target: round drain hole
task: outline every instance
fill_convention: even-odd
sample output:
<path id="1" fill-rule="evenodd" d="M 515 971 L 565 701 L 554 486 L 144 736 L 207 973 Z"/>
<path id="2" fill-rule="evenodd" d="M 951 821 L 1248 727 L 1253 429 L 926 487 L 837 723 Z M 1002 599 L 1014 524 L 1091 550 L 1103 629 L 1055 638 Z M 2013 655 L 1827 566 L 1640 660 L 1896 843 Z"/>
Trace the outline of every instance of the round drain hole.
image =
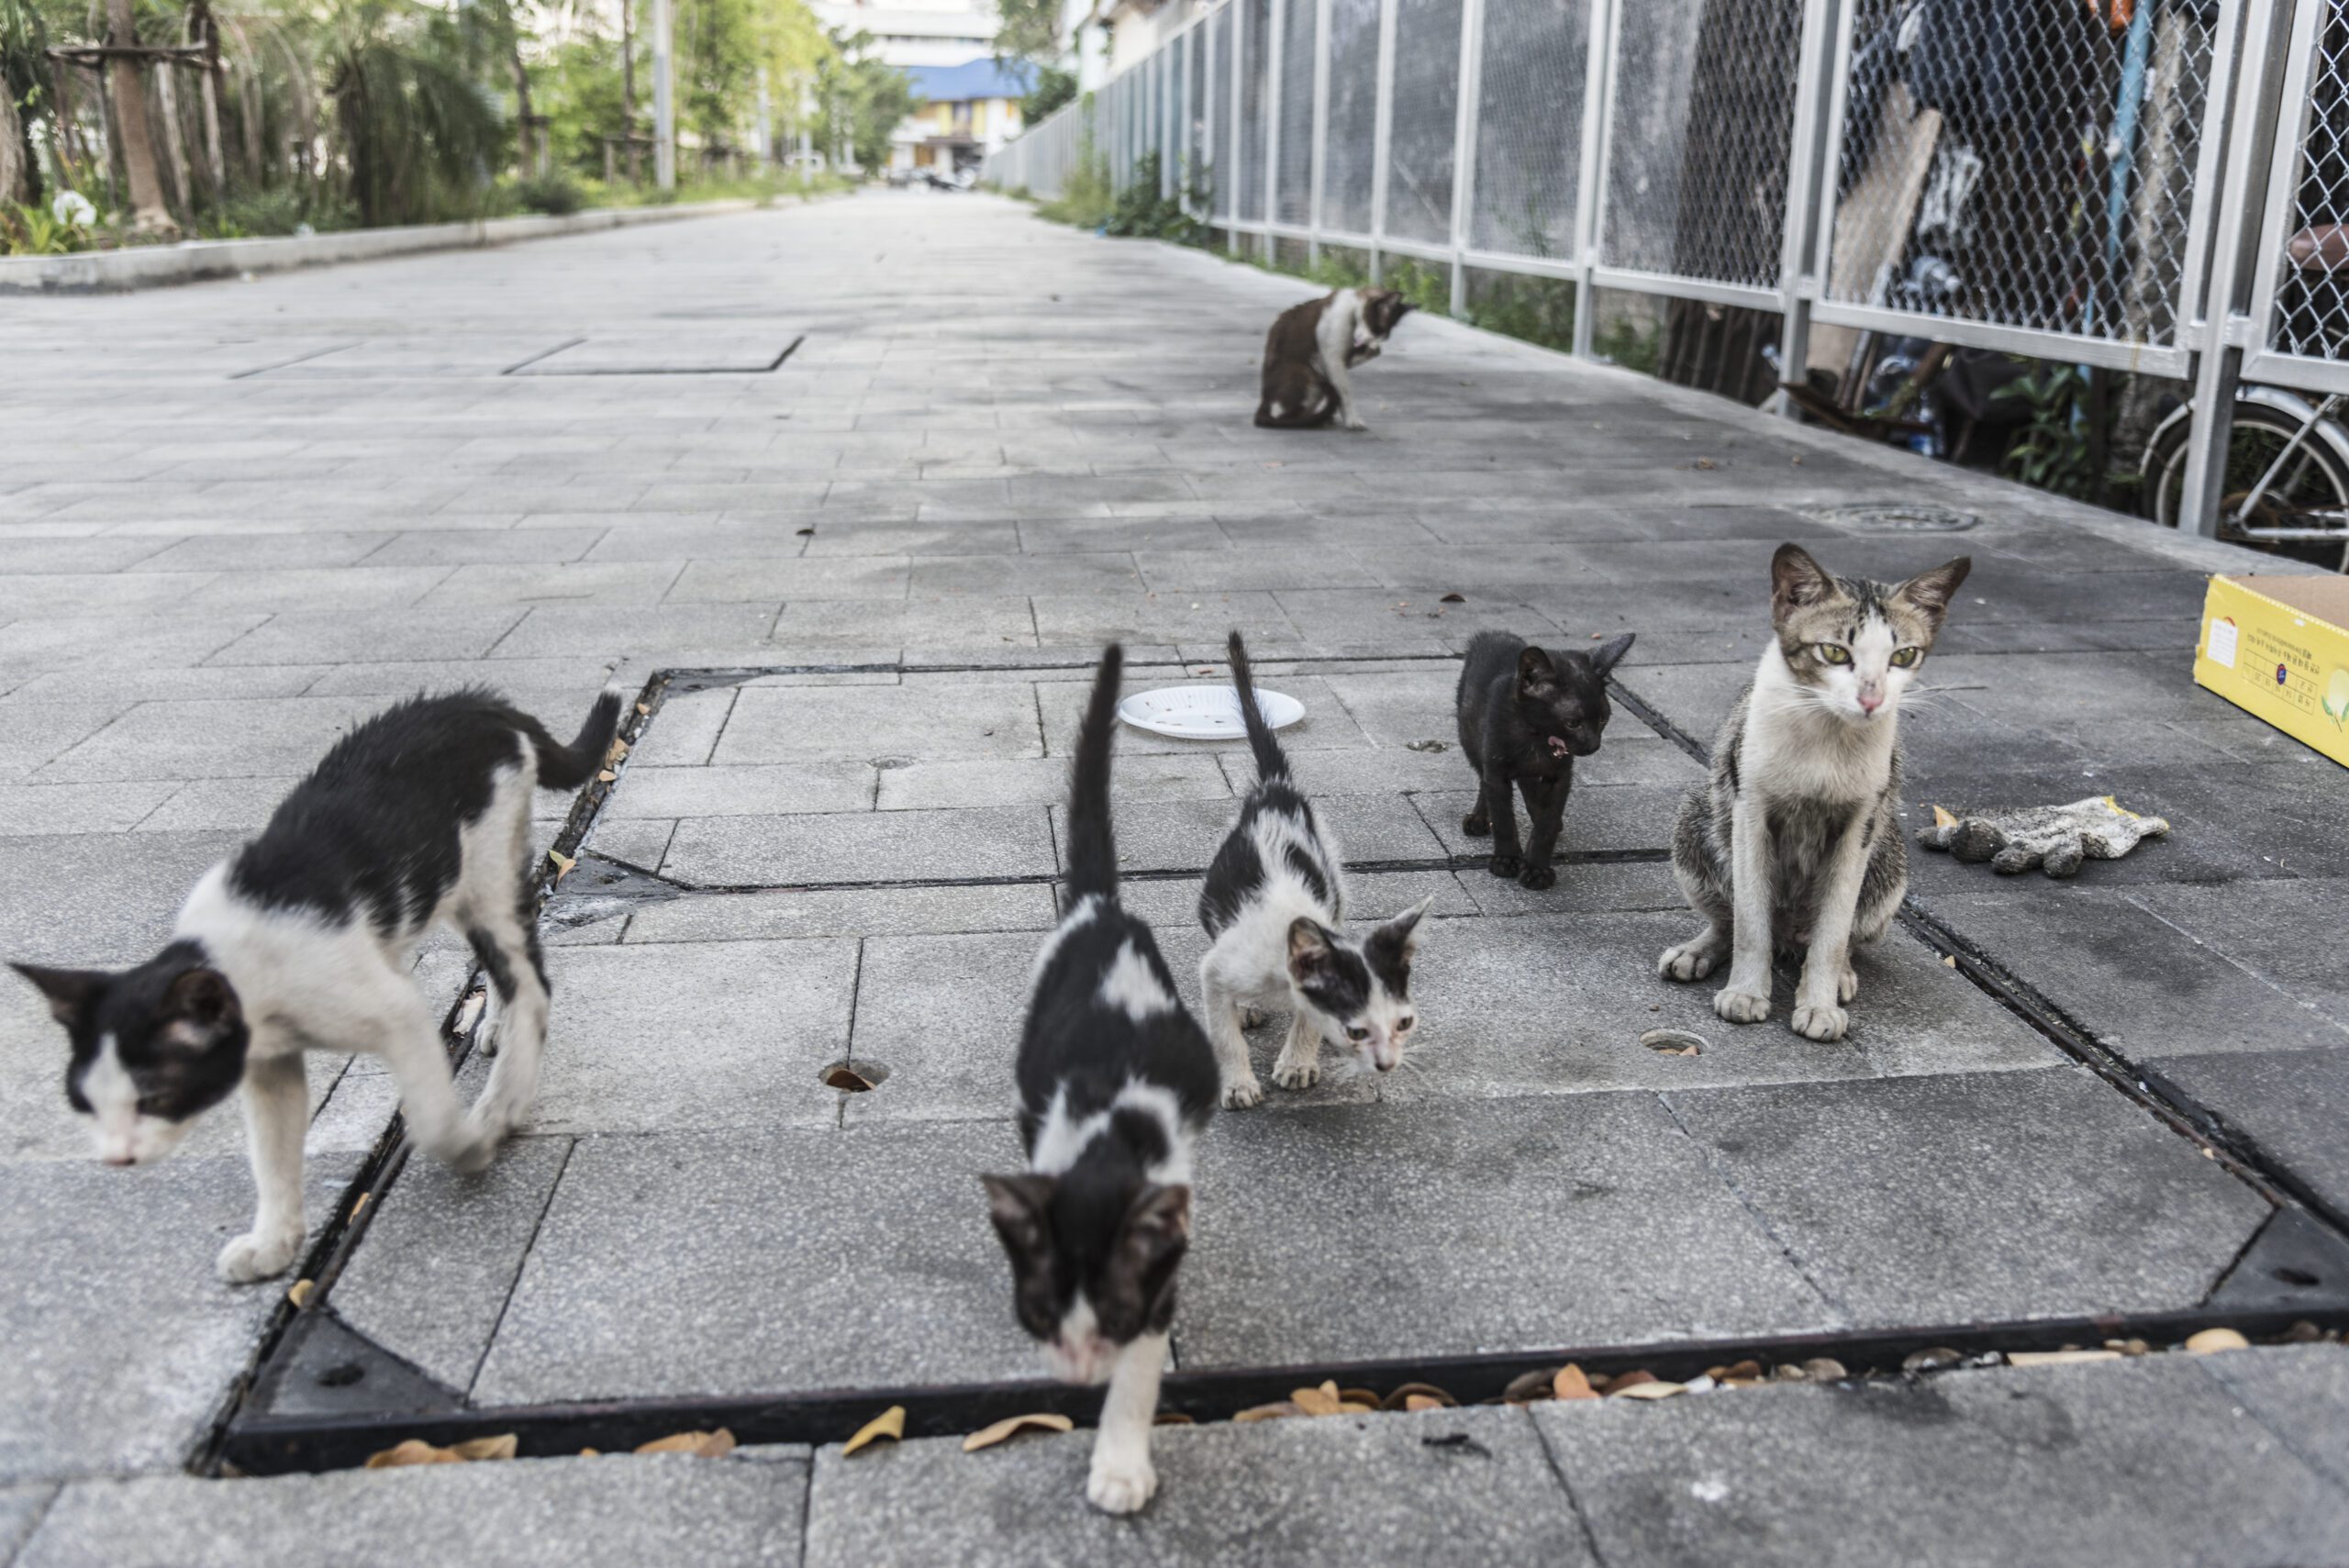
<path id="1" fill-rule="evenodd" d="M 868 1092 L 877 1087 L 888 1076 L 888 1069 L 875 1062 L 841 1061 L 826 1066 L 819 1071 L 819 1081 L 830 1088 L 851 1094 Z"/>
<path id="2" fill-rule="evenodd" d="M 1701 1054 L 1707 1043 L 1703 1037 L 1688 1030 L 1666 1028 L 1647 1030 L 1639 1037 L 1640 1044 L 1660 1054 L 1678 1056 L 1693 1056 Z"/>
<path id="3" fill-rule="evenodd" d="M 2272 1268 L 2271 1276 L 2283 1283 L 2299 1287 L 2314 1287 L 2321 1283 L 2318 1276 L 2302 1269 L 2287 1265 Z"/>
<path id="4" fill-rule="evenodd" d="M 1864 534 L 1946 533 L 1970 530 L 1981 519 L 1975 514 L 1928 505 L 1879 504 L 1804 508 L 1803 514 L 1820 522 Z"/>
<path id="5" fill-rule="evenodd" d="M 329 1387 L 344 1387 L 357 1384 L 364 1378 L 364 1369 L 357 1363 L 345 1362 L 328 1366 L 317 1373 L 315 1379 L 317 1384 Z"/>

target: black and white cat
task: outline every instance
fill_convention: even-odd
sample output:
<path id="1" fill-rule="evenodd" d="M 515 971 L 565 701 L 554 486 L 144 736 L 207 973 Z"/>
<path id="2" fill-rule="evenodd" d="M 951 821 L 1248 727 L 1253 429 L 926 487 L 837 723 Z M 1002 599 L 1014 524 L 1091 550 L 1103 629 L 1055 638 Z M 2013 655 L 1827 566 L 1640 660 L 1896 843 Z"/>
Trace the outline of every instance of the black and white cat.
<path id="1" fill-rule="evenodd" d="M 198 1116 L 242 1087 L 258 1205 L 253 1228 L 220 1251 L 217 1272 L 232 1284 L 270 1278 L 293 1263 L 306 1236 L 302 1171 L 308 1108 L 304 1051 L 362 1051 L 383 1056 L 398 1087 L 408 1130 L 420 1148 L 461 1169 L 480 1169 L 534 1103 L 550 997 L 531 907 L 529 826 L 535 789 L 576 789 L 600 767 L 617 728 L 620 698 L 604 694 L 569 746 L 490 692 L 472 690 L 404 702 L 356 727 L 280 804 L 260 835 L 202 877 L 183 906 L 173 941 L 147 962 L 122 973 L 15 964 L 44 995 L 71 1038 L 68 1102 L 92 1122 L 98 1157 L 115 1166 L 154 1162 L 175 1150 Z M 438 1025 L 408 973 L 416 944 L 438 922 L 466 936 L 499 995 L 499 1051 L 479 1105 L 462 1113 Z"/>
<path id="2" fill-rule="evenodd" d="M 1351 432 L 1367 429 L 1354 406 L 1348 371 L 1378 356 L 1396 326 L 1413 306 L 1394 290 L 1340 288 L 1320 298 L 1305 301 L 1284 311 L 1268 332 L 1261 373 L 1260 405 L 1253 420 L 1258 428 L 1314 429 L 1334 421 Z"/>
<path id="3" fill-rule="evenodd" d="M 1408 988 L 1419 922 L 1433 900 L 1431 895 L 1358 941 L 1342 929 L 1344 890 L 1341 856 L 1330 836 L 1292 779 L 1287 761 L 1257 706 L 1244 644 L 1236 630 L 1228 641 L 1228 656 L 1258 776 L 1208 870 L 1199 903 L 1199 917 L 1213 943 L 1201 962 L 1202 1004 L 1219 1069 L 1223 1105 L 1241 1109 L 1262 1102 L 1263 1091 L 1249 1059 L 1243 1015 L 1278 1006 L 1290 1012 L 1289 1033 L 1275 1065 L 1274 1081 L 1284 1088 L 1306 1088 L 1317 1082 L 1322 1039 L 1341 1036 L 1362 1063 L 1384 1073 L 1400 1063 L 1418 1019 Z"/>
<path id="4" fill-rule="evenodd" d="M 1112 644 L 1100 664 L 1077 744 L 1071 784 L 1066 914 L 1037 956 L 1017 1070 L 1027 1173 L 985 1176 L 995 1227 L 1011 1261 L 1019 1320 L 1041 1343 L 1052 1373 L 1070 1383 L 1109 1383 L 1091 1462 L 1086 1496 L 1097 1507 L 1119 1515 L 1141 1509 L 1157 1486 L 1149 1445 L 1175 1301 L 1175 1276 L 1191 1235 L 1191 1147 L 1215 1107 L 1217 1072 L 1210 1045 L 1183 1005 L 1149 928 L 1119 906 L 1108 791 L 1110 753 L 1123 651 Z"/>

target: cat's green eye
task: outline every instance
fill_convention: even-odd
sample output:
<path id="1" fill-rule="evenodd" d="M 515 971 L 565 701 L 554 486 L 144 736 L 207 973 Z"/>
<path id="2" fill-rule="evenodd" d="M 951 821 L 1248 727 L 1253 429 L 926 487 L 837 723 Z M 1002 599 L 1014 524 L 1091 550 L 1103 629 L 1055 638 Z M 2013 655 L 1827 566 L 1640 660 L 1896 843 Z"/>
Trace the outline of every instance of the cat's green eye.
<path id="1" fill-rule="evenodd" d="M 1905 669 L 1912 667 L 1917 664 L 1921 656 L 1921 649 L 1912 646 L 1897 649 L 1890 657 L 1890 662 L 1895 667 Z"/>
<path id="2" fill-rule="evenodd" d="M 1822 659 L 1831 665 L 1849 665 L 1852 662 L 1852 656 L 1848 649 L 1841 645 L 1827 643 L 1816 645 Z"/>

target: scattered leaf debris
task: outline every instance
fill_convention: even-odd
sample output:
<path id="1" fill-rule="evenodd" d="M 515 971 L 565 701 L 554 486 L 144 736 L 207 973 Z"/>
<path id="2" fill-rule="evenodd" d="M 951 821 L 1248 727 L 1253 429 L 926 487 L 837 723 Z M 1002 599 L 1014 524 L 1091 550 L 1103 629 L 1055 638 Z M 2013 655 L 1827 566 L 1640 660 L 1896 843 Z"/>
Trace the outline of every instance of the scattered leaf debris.
<path id="1" fill-rule="evenodd" d="M 1447 604 L 1464 603 L 1465 599 L 1464 595 L 1456 592 L 1450 592 L 1442 595 L 1439 602 Z"/>
<path id="2" fill-rule="evenodd" d="M 304 1278 L 296 1281 L 287 1291 L 287 1299 L 298 1310 L 306 1307 L 315 1288 L 315 1280 L 308 1278 Z"/>
<path id="3" fill-rule="evenodd" d="M 616 782 L 617 774 L 613 770 L 607 768 L 598 772 L 596 777 L 598 782 L 608 783 Z"/>
<path id="4" fill-rule="evenodd" d="M 1402 1385 L 1388 1394 L 1381 1403 L 1383 1408 L 1388 1410 L 1456 1407 L 1458 1401 L 1446 1390 L 1430 1384 L 1414 1382 Z"/>
<path id="5" fill-rule="evenodd" d="M 414 1438 L 369 1456 L 363 1468 L 378 1469 L 513 1459 L 518 1449 L 518 1435 L 509 1433 L 467 1440 L 446 1447 L 437 1446 Z"/>
<path id="6" fill-rule="evenodd" d="M 893 1406 L 865 1424 L 842 1446 L 843 1457 L 851 1455 L 884 1438 L 893 1440 L 902 1440 L 905 1428 L 906 1411 L 902 1406 Z"/>
<path id="7" fill-rule="evenodd" d="M 683 1431 L 651 1440 L 639 1446 L 634 1451 L 638 1454 L 678 1453 L 705 1458 L 720 1458 L 732 1451 L 737 1442 L 729 1429 L 722 1428 L 713 1431 Z"/>
<path id="8" fill-rule="evenodd" d="M 837 1065 L 827 1070 L 822 1077 L 826 1086 L 850 1093 L 861 1093 L 872 1090 L 875 1084 L 853 1069 L 844 1065 Z"/>
<path id="9" fill-rule="evenodd" d="M 2044 1351 L 2011 1351 L 2006 1359 L 2013 1366 L 2057 1365 L 2122 1359 L 2119 1350 L 2100 1349 L 2065 1349 Z"/>
<path id="10" fill-rule="evenodd" d="M 1253 1407 L 1238 1412 L 1231 1418 L 1234 1422 L 1244 1424 L 1299 1415 L 1303 1413 L 1296 1404 L 1286 1401 Z"/>
<path id="11" fill-rule="evenodd" d="M 1642 1400 L 1653 1400 L 1674 1396 L 1688 1392 L 1688 1385 L 1651 1377 L 1643 1382 L 1625 1387 L 1617 1387 L 1610 1390 L 1609 1397 L 1620 1397 Z"/>
<path id="12" fill-rule="evenodd" d="M 1700 1055 L 1706 1042 L 1702 1037 L 1687 1030 L 1670 1028 L 1660 1028 L 1643 1032 L 1639 1038 L 1639 1043 L 1659 1054 L 1679 1057 Z"/>
<path id="13" fill-rule="evenodd" d="M 1551 1379 L 1552 1396 L 1559 1400 L 1594 1399 L 1599 1396 L 1578 1364 L 1569 1363 L 1557 1371 Z"/>
<path id="14" fill-rule="evenodd" d="M 551 850 L 548 854 L 549 860 L 557 867 L 557 882 L 574 869 L 577 863 L 576 859 Z"/>
<path id="15" fill-rule="evenodd" d="M 2242 1333 L 2231 1328 L 2213 1328 L 2201 1330 L 2187 1339 L 2184 1349 L 2192 1353 L 2202 1354 L 2248 1348 L 2249 1342 Z"/>
<path id="16" fill-rule="evenodd" d="M 796 528 L 795 532 L 797 537 L 807 537 L 814 535 L 816 529 L 812 526 Z"/>
<path id="17" fill-rule="evenodd" d="M 1431 740 L 1407 743 L 1405 749 L 1415 752 L 1429 753 L 1441 753 L 1448 750 L 1447 743 L 1435 740 Z"/>
<path id="18" fill-rule="evenodd" d="M 1069 1417 L 1056 1413 L 1036 1412 L 1010 1417 L 965 1436 L 962 1444 L 963 1451 L 972 1452 L 1001 1443 L 1020 1430 L 1032 1429 L 1064 1433 L 1073 1429 L 1074 1422 Z"/>

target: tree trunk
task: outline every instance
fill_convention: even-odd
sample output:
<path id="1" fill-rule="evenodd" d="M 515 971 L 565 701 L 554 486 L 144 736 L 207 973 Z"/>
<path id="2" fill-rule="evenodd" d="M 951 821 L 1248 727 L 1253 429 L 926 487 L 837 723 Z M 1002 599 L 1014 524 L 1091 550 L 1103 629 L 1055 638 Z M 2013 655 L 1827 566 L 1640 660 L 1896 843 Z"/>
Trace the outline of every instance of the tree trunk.
<path id="1" fill-rule="evenodd" d="M 193 191 L 182 122 L 176 97 L 176 67 L 169 62 L 161 62 L 154 72 L 165 157 L 163 171 L 168 197 L 175 210 L 193 215 Z"/>
<path id="2" fill-rule="evenodd" d="M 19 114 L 12 92 L 4 77 L 0 77 L 0 201 L 29 201 L 32 195 L 25 177 L 25 143 Z"/>
<path id="3" fill-rule="evenodd" d="M 518 161 L 519 171 L 525 178 L 540 173 L 536 153 L 536 130 L 527 72 L 519 49 L 518 37 L 510 46 L 511 63 L 516 81 L 518 106 Z"/>
<path id="4" fill-rule="evenodd" d="M 226 167 L 221 141 L 218 89 L 222 68 L 217 25 L 211 17 L 208 7 L 200 0 L 191 17 L 190 41 L 195 41 L 195 28 L 199 26 L 206 56 L 201 76 L 201 106 L 208 188 L 216 206 L 226 198 Z"/>
<path id="5" fill-rule="evenodd" d="M 173 238 L 178 231 L 162 195 L 139 63 L 130 58 L 114 57 L 107 63 L 114 113 L 131 206 L 133 232 L 142 236 Z M 118 49 L 137 44 L 131 0 L 106 0 L 109 42 Z"/>

